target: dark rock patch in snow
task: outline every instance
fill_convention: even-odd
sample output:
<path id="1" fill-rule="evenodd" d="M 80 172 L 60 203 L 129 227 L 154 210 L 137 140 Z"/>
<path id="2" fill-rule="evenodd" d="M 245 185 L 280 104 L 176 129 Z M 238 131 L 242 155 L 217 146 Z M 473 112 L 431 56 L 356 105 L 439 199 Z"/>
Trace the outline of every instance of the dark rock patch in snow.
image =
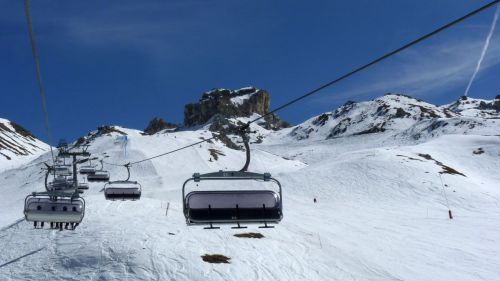
<path id="1" fill-rule="evenodd" d="M 466 175 L 449 166 L 446 165 L 441 162 L 434 159 L 431 155 L 419 153 L 418 155 L 423 158 L 427 160 L 434 161 L 436 165 L 441 166 L 443 170 L 438 173 L 442 174 L 453 174 L 460 175 L 466 177 Z"/>
<path id="2" fill-rule="evenodd" d="M 473 151 L 473 154 L 478 155 L 483 154 L 484 152 L 483 147 L 482 149 L 481 147 Z"/>
<path id="3" fill-rule="evenodd" d="M 378 126 L 376 126 L 371 128 L 354 134 L 355 135 L 359 135 L 375 133 L 383 132 L 387 129 L 383 128 L 383 126 L 385 123 Z"/>
<path id="4" fill-rule="evenodd" d="M 263 237 L 265 236 L 260 233 L 248 232 L 250 233 L 246 233 L 234 234 L 235 237 L 242 238 L 249 238 L 260 239 L 265 238 Z"/>
<path id="5" fill-rule="evenodd" d="M 409 117 L 412 115 L 408 112 L 407 112 L 403 109 L 399 107 L 396 110 L 396 112 L 394 116 L 394 118 L 402 118 Z"/>
<path id="6" fill-rule="evenodd" d="M 423 162 L 423 160 L 422 160 L 408 156 L 398 154 L 398 155 L 395 156 L 401 157 L 408 158 L 406 159 L 413 160 Z"/>
<path id="7" fill-rule="evenodd" d="M 226 155 L 219 150 L 215 149 L 210 148 L 212 149 L 208 149 L 212 158 L 216 161 L 219 159 L 219 156 L 224 156 Z"/>
<path id="8" fill-rule="evenodd" d="M 223 263 L 229 263 L 230 258 L 220 254 L 214 254 L 212 255 L 206 254 L 202 256 L 201 256 L 203 260 L 204 261 L 208 263 L 214 263 L 218 264 Z"/>

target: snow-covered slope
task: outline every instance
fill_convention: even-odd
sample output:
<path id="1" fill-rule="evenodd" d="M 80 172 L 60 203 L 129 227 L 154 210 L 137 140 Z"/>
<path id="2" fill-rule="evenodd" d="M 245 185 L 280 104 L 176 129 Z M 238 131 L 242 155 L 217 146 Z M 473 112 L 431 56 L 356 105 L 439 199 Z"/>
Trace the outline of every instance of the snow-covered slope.
<path id="1" fill-rule="evenodd" d="M 290 134 L 294 128 L 274 132 L 253 126 L 263 138 L 263 143 L 253 143 L 250 170 L 258 172 L 268 171 L 281 181 L 284 191 L 284 220 L 273 229 L 260 229 L 254 226 L 241 230 L 232 229 L 228 226 L 211 231 L 198 227 L 186 227 L 182 213 L 181 185 L 192 173 L 241 168 L 244 161 L 244 152 L 227 148 L 221 141 L 208 142 L 170 155 L 132 166 L 132 179 L 140 181 L 143 187 L 143 199 L 133 202 L 109 202 L 104 200 L 102 184 L 92 183 L 84 196 L 87 203 L 86 216 L 76 231 L 36 230 L 22 219 L 23 199 L 30 192 L 42 189 L 43 173 L 40 169 L 48 154 L 43 155 L 23 167 L 0 173 L 0 185 L 4 196 L 0 196 L 0 245 L 0 280 L 495 280 L 500 279 L 500 191 L 500 139 L 496 123 L 485 123 L 481 131 L 469 130 L 461 133 L 441 134 L 418 139 L 402 137 L 426 119 L 400 118 L 391 122 L 390 116 L 398 113 L 392 107 L 380 115 L 372 116 L 380 105 L 354 106 L 358 114 L 368 116 L 373 124 L 382 124 L 386 131 L 378 133 L 356 134 L 369 127 L 360 119 L 350 128 L 333 138 L 326 138 L 338 123 L 329 117 L 324 126 L 317 125 L 307 140 L 298 140 Z M 207 125 L 191 130 L 144 135 L 139 131 L 118 127 L 91 139 L 89 152 L 109 163 L 124 163 L 145 158 L 213 136 Z M 403 110 L 413 115 L 437 114 L 436 120 L 466 117 L 404 97 L 399 97 L 406 105 Z M 230 257 L 229 264 L 212 264 L 204 262 L 201 257 L 206 254 L 221 254 Z M 123 178 L 127 172 L 121 167 L 107 165 L 113 179 Z M 235 233 L 259 232 L 263 235 L 262 239 L 234 237 Z M 126 133 L 129 141 L 126 153 L 118 137 Z M 314 125 L 312 119 L 298 126 L 303 128 Z M 454 220 L 448 220 L 448 205 L 453 210 Z M 394 102 L 393 97 L 380 97 L 385 103 Z M 344 119 L 356 115 L 338 112 Z"/>
<path id="2" fill-rule="evenodd" d="M 22 165 L 32 160 L 49 149 L 48 145 L 39 140 L 28 131 L 19 125 L 8 120 L 0 118 L 0 171 Z"/>

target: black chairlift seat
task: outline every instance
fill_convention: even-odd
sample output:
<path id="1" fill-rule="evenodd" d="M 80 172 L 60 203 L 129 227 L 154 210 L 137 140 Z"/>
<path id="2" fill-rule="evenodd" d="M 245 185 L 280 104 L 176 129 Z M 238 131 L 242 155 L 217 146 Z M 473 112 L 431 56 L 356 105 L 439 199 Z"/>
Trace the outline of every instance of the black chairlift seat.
<path id="1" fill-rule="evenodd" d="M 95 173 L 93 174 L 88 174 L 87 177 L 87 181 L 92 182 L 102 182 L 109 181 L 110 175 L 108 171 L 98 170 L 100 171 L 95 171 Z"/>
<path id="2" fill-rule="evenodd" d="M 77 224 L 81 222 L 85 213 L 85 202 L 83 198 L 71 196 L 67 196 L 66 194 L 58 193 L 34 193 L 27 196 L 25 200 L 24 213 L 26 220 L 32 222 L 66 223 L 75 223 Z"/>
<path id="3" fill-rule="evenodd" d="M 70 176 L 72 175 L 72 171 L 70 166 L 64 165 L 56 165 L 54 168 L 54 174 L 57 176 Z"/>
<path id="4" fill-rule="evenodd" d="M 282 210 L 281 184 L 268 173 L 263 174 L 247 172 L 221 172 L 205 174 L 195 174 L 183 184 L 183 208 L 186 221 L 188 225 L 205 224 L 218 224 L 237 223 L 239 228 L 240 223 L 264 223 L 266 228 L 268 223 L 279 223 L 282 219 L 283 215 Z M 214 180 L 225 181 L 229 180 L 238 181 L 259 180 L 269 182 L 273 182 L 278 186 L 278 191 L 270 190 L 228 190 L 206 191 L 192 191 L 185 195 L 186 184 L 191 181 L 198 182 L 206 180 Z"/>
<path id="5" fill-rule="evenodd" d="M 56 177 L 52 182 L 48 183 L 48 190 L 55 191 L 60 191 L 72 189 L 76 189 L 75 188 L 73 184 L 73 179 L 71 179 L 64 177 Z"/>
<path id="6" fill-rule="evenodd" d="M 80 166 L 79 173 L 84 175 L 87 174 L 93 174 L 97 171 L 96 170 L 94 166 L 82 166 L 81 168 Z"/>
<path id="7" fill-rule="evenodd" d="M 84 183 L 78 183 L 77 188 L 77 189 L 82 190 L 87 190 L 89 189 L 89 185 L 90 184 L 86 183 L 82 182 Z"/>
<path id="8" fill-rule="evenodd" d="M 104 194 L 106 200 L 130 200 L 134 201 L 140 199 L 142 191 L 142 187 L 138 182 L 125 180 L 126 181 L 116 181 L 108 182 L 104 187 Z"/>
<path id="9" fill-rule="evenodd" d="M 279 207 L 280 202 L 279 197 L 275 192 L 267 190 L 258 191 L 254 190 L 249 191 L 233 190 L 228 191 L 201 191 L 191 192 L 187 195 L 186 199 L 190 214 L 189 216 L 192 223 L 216 222 L 225 223 L 231 223 L 236 221 L 243 222 L 273 222 L 281 220 L 281 211 Z"/>

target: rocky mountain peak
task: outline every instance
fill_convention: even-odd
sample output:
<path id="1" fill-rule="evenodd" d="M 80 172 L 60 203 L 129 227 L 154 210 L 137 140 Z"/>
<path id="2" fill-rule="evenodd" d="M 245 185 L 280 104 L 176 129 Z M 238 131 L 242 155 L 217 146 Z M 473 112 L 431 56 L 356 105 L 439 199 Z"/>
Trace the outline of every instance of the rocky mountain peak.
<path id="1" fill-rule="evenodd" d="M 184 125 L 187 127 L 206 124 L 207 122 L 212 121 L 217 117 L 226 118 L 249 117 L 255 114 L 263 115 L 269 112 L 270 102 L 270 95 L 267 91 L 251 87 L 247 87 L 236 90 L 222 89 L 216 89 L 203 93 L 198 103 L 186 104 L 184 111 Z M 267 117 L 265 127 L 269 129 L 280 129 L 289 125 L 280 119 L 275 115 Z"/>

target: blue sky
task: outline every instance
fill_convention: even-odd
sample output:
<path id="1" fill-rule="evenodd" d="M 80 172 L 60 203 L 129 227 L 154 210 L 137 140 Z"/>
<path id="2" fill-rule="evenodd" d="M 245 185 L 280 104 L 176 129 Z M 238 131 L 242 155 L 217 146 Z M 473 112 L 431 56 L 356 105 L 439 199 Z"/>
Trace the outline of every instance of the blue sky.
<path id="1" fill-rule="evenodd" d="M 141 129 L 156 115 L 176 124 L 183 122 L 183 104 L 197 101 L 202 93 L 213 88 L 236 88 L 252 86 L 268 90 L 271 94 L 271 107 L 277 106 L 476 8 L 490 1 L 453 0 L 303 1 L 219 1 L 205 0 L 153 1 L 111 0 L 65 1 L 32 1 L 31 7 L 54 139 L 63 138 L 73 140 L 102 124 L 112 124 Z M 284 119 L 294 123 L 333 109 L 348 100 L 365 100 L 390 92 L 401 92 L 438 104 L 448 103 L 462 95 L 479 57 L 495 11 L 491 9 L 428 41 L 280 113 Z M 22 1 L 0 0 L 0 81 L 1 97 L 0 116 L 20 123 L 46 141 L 40 104 Z M 500 28 L 497 28 L 480 71 L 470 91 L 470 96 L 490 99 L 500 93 Z"/>

